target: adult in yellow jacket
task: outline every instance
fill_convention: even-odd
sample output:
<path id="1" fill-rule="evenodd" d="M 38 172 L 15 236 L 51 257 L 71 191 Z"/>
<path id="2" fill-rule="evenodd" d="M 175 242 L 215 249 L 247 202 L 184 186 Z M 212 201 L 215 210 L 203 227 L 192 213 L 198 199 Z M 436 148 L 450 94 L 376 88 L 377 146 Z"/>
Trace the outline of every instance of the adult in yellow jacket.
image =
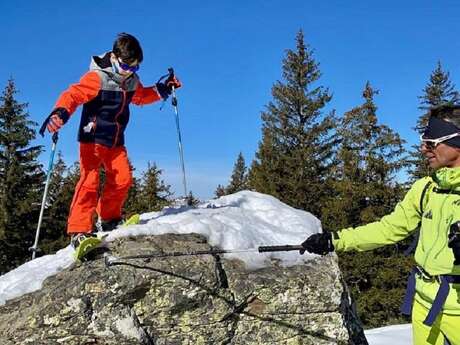
<path id="1" fill-rule="evenodd" d="M 411 274 L 402 311 L 412 315 L 413 334 L 414 344 L 444 345 L 446 343 L 453 345 L 460 345 L 460 106 L 452 105 L 444 105 L 430 109 L 428 126 L 422 136 L 421 150 L 435 172 L 429 177 L 422 178 L 414 183 L 402 201 L 397 204 L 393 212 L 376 222 L 354 228 L 349 228 L 334 232 L 327 232 L 311 235 L 302 245 L 306 251 L 323 255 L 333 251 L 365 251 L 401 241 L 419 229 L 420 233 L 415 254 L 416 266 Z"/>

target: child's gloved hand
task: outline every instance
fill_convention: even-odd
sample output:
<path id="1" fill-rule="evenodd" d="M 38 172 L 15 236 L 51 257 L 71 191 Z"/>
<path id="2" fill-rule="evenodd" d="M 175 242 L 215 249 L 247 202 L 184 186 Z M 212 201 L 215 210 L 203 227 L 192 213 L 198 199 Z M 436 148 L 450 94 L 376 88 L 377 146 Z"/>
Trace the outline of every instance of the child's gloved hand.
<path id="1" fill-rule="evenodd" d="M 176 89 L 182 87 L 181 82 L 174 76 L 172 76 L 167 79 L 166 78 L 165 82 L 158 82 L 156 85 L 157 90 L 163 100 L 166 100 L 172 92 L 172 88 L 174 87 Z"/>
<path id="2" fill-rule="evenodd" d="M 50 117 L 47 124 L 47 129 L 50 133 L 54 133 L 58 131 L 64 124 L 64 122 L 57 113 L 55 113 L 50 116 Z"/>
<path id="3" fill-rule="evenodd" d="M 180 81 L 174 76 L 170 76 L 172 77 L 168 77 L 168 78 L 165 82 L 166 86 L 172 91 L 172 87 L 174 87 L 176 89 L 180 88 L 182 85 Z"/>

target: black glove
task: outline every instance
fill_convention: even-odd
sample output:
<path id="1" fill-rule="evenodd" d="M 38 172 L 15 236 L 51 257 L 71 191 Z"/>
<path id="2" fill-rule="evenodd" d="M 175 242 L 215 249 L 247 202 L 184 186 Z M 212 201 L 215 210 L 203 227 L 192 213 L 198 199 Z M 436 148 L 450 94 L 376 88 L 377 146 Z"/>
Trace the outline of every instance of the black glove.
<path id="1" fill-rule="evenodd" d="M 165 100 L 171 95 L 173 86 L 176 90 L 182 86 L 180 81 L 173 75 L 168 77 L 165 81 L 166 82 L 158 82 L 156 85 L 157 90 L 161 97 Z"/>
<path id="2" fill-rule="evenodd" d="M 314 254 L 325 255 L 335 250 L 332 241 L 332 234 L 329 232 L 320 233 L 314 234 L 307 238 L 301 245 L 304 249 L 299 250 L 300 254 L 304 254 L 306 250 L 307 251 Z"/>
<path id="3" fill-rule="evenodd" d="M 454 265 L 460 265 L 460 222 L 456 222 L 450 226 L 450 231 L 448 237 L 448 247 L 452 249 L 454 254 L 455 262 L 454 260 Z"/>
<path id="4" fill-rule="evenodd" d="M 169 96 L 172 92 L 172 89 L 168 87 L 165 83 L 161 82 L 157 82 L 156 85 L 157 90 L 163 100 L 167 100 Z"/>

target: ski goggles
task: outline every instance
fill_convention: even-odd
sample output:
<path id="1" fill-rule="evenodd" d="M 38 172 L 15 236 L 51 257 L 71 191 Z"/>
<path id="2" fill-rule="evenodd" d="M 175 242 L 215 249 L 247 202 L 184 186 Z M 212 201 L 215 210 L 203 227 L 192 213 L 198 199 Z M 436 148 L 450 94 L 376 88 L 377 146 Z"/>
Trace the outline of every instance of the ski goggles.
<path id="1" fill-rule="evenodd" d="M 420 137 L 421 142 L 429 149 L 434 149 L 441 143 L 445 142 L 447 145 L 455 147 L 460 148 L 460 129 L 453 124 L 449 122 L 435 117 L 431 117 L 426 128 L 424 132 Z"/>
<path id="2" fill-rule="evenodd" d="M 119 57 L 118 59 L 118 63 L 121 69 L 125 71 L 129 71 L 134 73 L 135 72 L 139 70 L 140 66 L 139 64 L 132 66 L 126 63 L 122 62 L 122 61 Z"/>

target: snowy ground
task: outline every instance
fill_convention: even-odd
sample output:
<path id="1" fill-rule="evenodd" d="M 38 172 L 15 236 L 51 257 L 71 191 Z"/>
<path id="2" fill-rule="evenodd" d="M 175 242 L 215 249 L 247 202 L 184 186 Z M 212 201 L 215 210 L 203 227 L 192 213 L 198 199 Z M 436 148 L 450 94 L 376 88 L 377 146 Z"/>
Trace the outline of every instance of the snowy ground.
<path id="1" fill-rule="evenodd" d="M 365 332 L 366 337 L 370 345 L 412 345 L 412 328 L 410 324 L 404 324 L 402 325 L 397 325 L 379 328 L 366 331 Z"/>
<path id="2" fill-rule="evenodd" d="M 259 246 L 268 245 L 284 245 L 289 244 L 298 245 L 311 234 L 321 231 L 320 221 L 310 213 L 292 208 L 273 197 L 258 193 L 245 191 L 227 196 L 201 204 L 196 208 L 176 207 L 167 208 L 160 212 L 147 213 L 141 216 L 141 224 L 118 229 L 107 237 L 106 241 L 110 242 L 119 237 L 173 233 L 198 233 L 207 237 L 210 244 L 227 250 L 244 249 L 255 249 Z M 66 247 L 55 254 L 41 257 L 27 263 L 0 277 L 0 306 L 8 300 L 39 289 L 46 278 L 70 266 L 74 261 L 72 247 Z M 249 270 L 267 265 L 270 258 L 277 258 L 286 266 L 298 264 L 314 256 L 307 253 L 302 256 L 297 252 L 261 253 L 244 253 L 226 254 L 227 257 L 237 257 L 245 262 Z M 370 345 L 379 345 L 383 344 L 402 345 L 410 344 L 410 324 L 366 331 Z"/>

